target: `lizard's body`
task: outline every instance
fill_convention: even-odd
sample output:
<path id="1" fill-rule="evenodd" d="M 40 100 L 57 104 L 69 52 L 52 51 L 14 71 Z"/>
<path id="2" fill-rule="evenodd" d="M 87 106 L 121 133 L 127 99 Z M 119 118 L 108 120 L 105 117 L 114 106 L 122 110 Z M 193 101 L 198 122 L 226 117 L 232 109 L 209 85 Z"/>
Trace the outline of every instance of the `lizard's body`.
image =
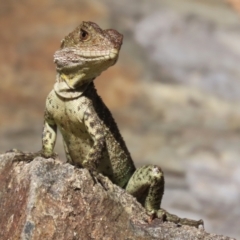
<path id="1" fill-rule="evenodd" d="M 114 120 L 110 112 L 96 92 L 93 81 L 100 73 L 116 63 L 122 42 L 122 35 L 114 30 L 102 30 L 97 24 L 90 22 L 84 22 L 63 39 L 60 50 L 55 53 L 54 60 L 57 66 L 57 78 L 53 89 L 47 97 L 45 115 L 41 155 L 45 157 L 52 157 L 56 138 L 57 127 L 59 128 L 63 137 L 65 150 L 68 162 L 75 165 L 86 168 L 95 173 L 101 173 L 106 176 L 114 183 L 124 188 L 131 194 L 137 198 L 151 215 L 156 215 L 159 217 L 164 217 L 168 220 L 178 223 L 197 226 L 203 222 L 185 219 L 181 219 L 174 215 L 168 213 L 160 207 L 161 202 L 164 190 L 164 180 L 163 173 L 160 167 L 153 165 L 144 166 L 136 170 L 129 152 Z"/>
<path id="2" fill-rule="evenodd" d="M 97 171 L 110 178 L 112 182 L 122 187 L 125 186 L 135 170 L 134 164 L 123 140 L 118 130 L 117 126 L 108 109 L 99 97 L 93 84 L 91 82 L 80 98 L 67 100 L 58 96 L 54 90 L 48 95 L 46 105 L 46 112 L 45 116 L 46 122 L 52 123 L 57 125 L 63 137 L 64 146 L 68 162 L 78 166 L 83 166 L 83 161 L 87 158 L 92 148 L 94 155 L 95 153 L 94 139 L 100 140 L 99 139 L 103 138 L 104 144 L 102 148 L 100 163 L 96 166 Z"/>

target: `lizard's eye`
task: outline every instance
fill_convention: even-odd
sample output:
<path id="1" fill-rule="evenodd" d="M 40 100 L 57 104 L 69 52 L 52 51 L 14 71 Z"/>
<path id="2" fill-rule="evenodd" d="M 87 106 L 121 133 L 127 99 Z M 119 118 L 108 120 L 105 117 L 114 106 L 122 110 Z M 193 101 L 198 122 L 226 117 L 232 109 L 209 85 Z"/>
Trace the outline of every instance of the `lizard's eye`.
<path id="1" fill-rule="evenodd" d="M 84 41 L 88 39 L 89 35 L 85 30 L 81 29 L 80 32 L 80 40 L 83 40 Z"/>

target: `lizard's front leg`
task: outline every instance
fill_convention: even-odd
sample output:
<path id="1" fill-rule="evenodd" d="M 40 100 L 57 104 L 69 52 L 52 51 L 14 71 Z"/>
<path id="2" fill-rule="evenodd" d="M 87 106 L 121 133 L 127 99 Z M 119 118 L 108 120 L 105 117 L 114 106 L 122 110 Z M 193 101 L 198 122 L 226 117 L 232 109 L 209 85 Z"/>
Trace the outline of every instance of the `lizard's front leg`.
<path id="1" fill-rule="evenodd" d="M 54 146 L 55 146 L 57 130 L 57 126 L 54 121 L 49 114 L 45 111 L 43 132 L 42 135 L 42 150 L 39 151 L 34 153 L 30 152 L 23 152 L 19 150 L 15 149 L 8 151 L 16 153 L 13 159 L 13 162 L 24 161 L 28 162 L 32 161 L 35 157 L 41 156 L 47 158 L 51 157 L 56 158 L 57 154 L 53 152 Z"/>
<path id="2" fill-rule="evenodd" d="M 93 141 L 93 144 L 82 164 L 84 168 L 87 168 L 94 175 L 98 174 L 97 173 L 97 169 L 100 161 L 101 160 L 103 151 L 105 147 L 105 134 L 104 130 L 105 128 L 101 125 L 103 124 L 101 120 L 100 120 L 93 107 L 89 106 L 86 110 L 84 114 L 84 123 L 88 132 L 91 137 Z"/>
<path id="3" fill-rule="evenodd" d="M 139 202 L 144 206 L 150 216 L 155 216 L 164 220 L 165 221 L 173 222 L 177 224 L 193 226 L 198 227 L 203 224 L 203 221 L 201 220 L 198 221 L 184 218 L 179 218 L 178 216 L 169 213 L 165 210 L 160 207 L 162 198 L 164 191 L 164 176 L 162 171 L 160 167 L 153 165 L 146 165 L 136 170 L 135 172 L 129 181 L 126 187 L 126 191 L 136 197 Z"/>
<path id="4" fill-rule="evenodd" d="M 53 151 L 55 146 L 57 134 L 57 126 L 54 121 L 50 118 L 46 116 L 48 114 L 45 114 L 45 118 L 43 131 L 42 136 L 42 145 L 41 156 L 48 158 L 52 157 L 54 158 L 58 155 Z"/>

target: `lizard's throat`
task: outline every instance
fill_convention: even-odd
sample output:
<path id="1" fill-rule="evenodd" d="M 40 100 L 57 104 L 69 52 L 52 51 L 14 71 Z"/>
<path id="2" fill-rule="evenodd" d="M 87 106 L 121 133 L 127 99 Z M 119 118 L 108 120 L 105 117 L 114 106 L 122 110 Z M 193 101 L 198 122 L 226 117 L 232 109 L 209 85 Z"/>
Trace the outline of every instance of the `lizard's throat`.
<path id="1" fill-rule="evenodd" d="M 94 80 L 92 79 L 82 79 L 85 77 L 80 74 L 72 75 L 74 74 L 66 74 L 59 72 L 57 72 L 56 82 L 54 85 L 54 89 L 58 96 L 69 99 L 77 98 L 80 97 L 87 88 L 89 84 L 90 83 Z"/>

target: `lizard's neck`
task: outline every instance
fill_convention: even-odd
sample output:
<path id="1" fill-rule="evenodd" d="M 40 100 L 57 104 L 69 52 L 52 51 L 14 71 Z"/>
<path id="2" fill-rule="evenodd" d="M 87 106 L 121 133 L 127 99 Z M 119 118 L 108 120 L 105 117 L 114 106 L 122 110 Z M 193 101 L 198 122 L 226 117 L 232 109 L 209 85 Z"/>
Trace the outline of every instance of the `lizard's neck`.
<path id="1" fill-rule="evenodd" d="M 94 79 L 88 79 L 84 80 L 80 79 L 82 78 L 81 74 L 76 74 L 78 73 L 72 74 L 67 74 L 60 72 L 57 71 L 56 82 L 54 85 L 54 89 L 57 95 L 58 95 L 63 98 L 70 99 L 72 99 L 80 97 L 82 95 L 89 85 Z M 77 85 L 80 81 L 81 85 Z"/>

